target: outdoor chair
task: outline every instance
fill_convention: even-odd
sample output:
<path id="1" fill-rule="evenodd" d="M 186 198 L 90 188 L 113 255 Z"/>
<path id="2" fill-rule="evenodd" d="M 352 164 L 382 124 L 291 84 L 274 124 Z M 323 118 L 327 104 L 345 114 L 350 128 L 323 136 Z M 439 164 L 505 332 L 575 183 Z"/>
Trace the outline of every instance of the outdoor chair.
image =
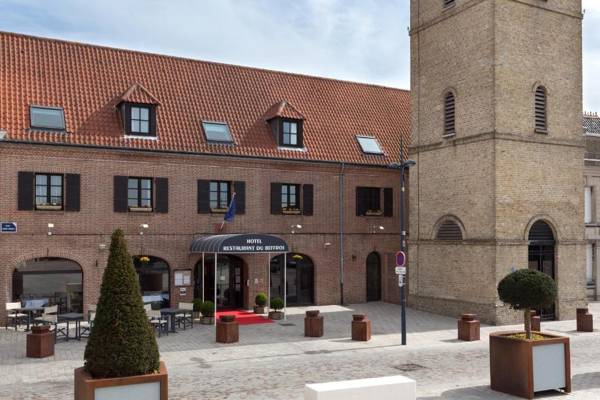
<path id="1" fill-rule="evenodd" d="M 182 324 L 184 331 L 188 325 L 193 329 L 193 303 L 186 303 L 180 302 L 178 308 L 185 311 L 181 313 L 175 315 L 175 321 L 179 328 Z"/>
<path id="2" fill-rule="evenodd" d="M 63 322 L 58 322 L 58 314 L 47 314 L 45 313 L 35 321 L 46 325 L 50 325 L 55 337 L 55 342 L 57 342 L 60 338 L 67 339 L 67 324 Z"/>
<path id="3" fill-rule="evenodd" d="M 163 332 L 168 335 L 169 326 L 168 319 L 164 319 L 161 314 L 160 310 L 146 310 L 147 315 L 149 318 L 149 322 L 153 329 L 153 330 L 158 331 L 159 338 Z"/>
<path id="4" fill-rule="evenodd" d="M 95 319 L 96 309 L 96 305 L 88 305 L 88 316 L 87 320 L 81 321 L 79 326 L 80 326 L 79 338 L 80 337 L 89 337 L 91 329 L 92 329 L 94 320 Z"/>
<path id="5" fill-rule="evenodd" d="M 21 313 L 16 310 L 22 307 L 20 302 L 13 302 L 11 303 L 6 303 L 7 318 L 5 326 L 5 330 L 7 330 L 9 325 L 13 325 L 16 331 L 17 330 L 20 322 L 27 322 L 27 318 L 28 318 L 27 314 Z"/>

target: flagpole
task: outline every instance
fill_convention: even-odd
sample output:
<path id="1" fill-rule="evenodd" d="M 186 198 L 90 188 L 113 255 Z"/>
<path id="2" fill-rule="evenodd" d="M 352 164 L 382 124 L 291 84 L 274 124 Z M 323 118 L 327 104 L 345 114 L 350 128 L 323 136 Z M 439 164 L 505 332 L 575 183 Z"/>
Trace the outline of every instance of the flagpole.
<path id="1" fill-rule="evenodd" d="M 228 208 L 228 212 L 230 210 L 236 195 L 235 191 L 232 196 L 232 198 L 229 204 Z M 224 218 L 222 222 L 220 229 L 221 232 L 223 228 L 226 221 L 224 216 Z"/>

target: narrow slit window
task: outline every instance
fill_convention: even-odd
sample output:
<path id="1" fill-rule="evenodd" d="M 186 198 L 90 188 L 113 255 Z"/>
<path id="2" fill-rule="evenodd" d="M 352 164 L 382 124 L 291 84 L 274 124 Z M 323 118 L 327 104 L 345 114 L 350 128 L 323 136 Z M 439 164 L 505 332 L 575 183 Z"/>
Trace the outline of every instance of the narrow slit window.
<path id="1" fill-rule="evenodd" d="M 443 3 L 444 7 L 448 7 L 453 5 L 455 4 L 455 0 L 443 0 Z"/>
<path id="2" fill-rule="evenodd" d="M 455 126 L 456 112 L 455 97 L 452 92 L 448 92 L 444 98 L 444 136 L 455 135 L 456 131 Z"/>
<path id="3" fill-rule="evenodd" d="M 542 85 L 536 89 L 535 96 L 535 131 L 539 133 L 547 133 L 547 94 L 546 90 Z"/>

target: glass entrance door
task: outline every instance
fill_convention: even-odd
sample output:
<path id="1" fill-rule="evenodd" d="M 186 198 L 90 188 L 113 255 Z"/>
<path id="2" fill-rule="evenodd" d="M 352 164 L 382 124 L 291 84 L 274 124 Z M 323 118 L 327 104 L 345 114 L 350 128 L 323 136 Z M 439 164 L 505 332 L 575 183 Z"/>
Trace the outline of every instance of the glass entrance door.
<path id="1" fill-rule="evenodd" d="M 299 254 L 289 254 L 287 258 L 286 283 L 287 305 L 306 305 L 314 303 L 314 266 L 312 260 L 307 256 Z M 278 297 L 283 298 L 284 293 L 283 286 L 284 279 L 282 266 L 284 261 L 284 255 L 275 256 L 271 261 L 271 298 Z"/>
<path id="2" fill-rule="evenodd" d="M 217 299 L 216 304 L 218 309 L 239 308 L 243 307 L 243 261 L 237 257 L 220 255 L 217 260 Z M 215 282 L 214 269 L 214 256 L 205 255 L 205 263 L 204 280 L 202 280 L 202 262 L 200 261 L 196 267 L 196 278 L 195 297 L 201 297 L 202 286 L 204 283 L 204 296 L 205 300 L 214 301 L 214 286 Z"/>

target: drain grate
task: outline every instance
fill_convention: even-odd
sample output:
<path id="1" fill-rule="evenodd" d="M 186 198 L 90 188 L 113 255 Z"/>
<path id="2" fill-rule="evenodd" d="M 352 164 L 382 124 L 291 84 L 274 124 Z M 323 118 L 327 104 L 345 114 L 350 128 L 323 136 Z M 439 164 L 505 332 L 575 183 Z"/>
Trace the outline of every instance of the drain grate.
<path id="1" fill-rule="evenodd" d="M 280 326 L 290 327 L 291 326 L 296 326 L 296 324 L 292 323 L 279 323 Z"/>
<path id="2" fill-rule="evenodd" d="M 328 354 L 332 352 L 328 350 L 315 350 L 313 351 L 305 351 L 304 353 L 308 355 L 326 354 Z"/>
<path id="3" fill-rule="evenodd" d="M 394 366 L 392 367 L 402 372 L 411 372 L 427 368 L 423 366 L 418 364 L 410 363 L 406 363 L 408 364 L 402 364 Z"/>

